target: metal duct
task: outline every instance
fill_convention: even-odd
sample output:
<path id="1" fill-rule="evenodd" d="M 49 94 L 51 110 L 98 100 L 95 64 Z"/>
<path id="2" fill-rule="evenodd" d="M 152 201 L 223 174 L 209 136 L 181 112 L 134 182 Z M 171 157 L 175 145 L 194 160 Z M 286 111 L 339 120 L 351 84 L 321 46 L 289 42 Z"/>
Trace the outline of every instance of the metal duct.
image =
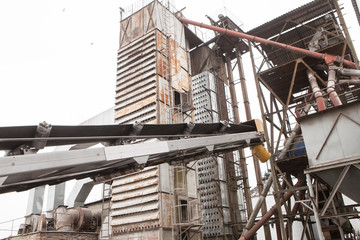
<path id="1" fill-rule="evenodd" d="M 342 103 L 336 91 L 335 92 L 336 76 L 336 70 L 330 67 L 328 73 L 327 94 L 328 92 L 329 96 L 335 107 L 338 106 L 342 105 Z"/>
<path id="2" fill-rule="evenodd" d="M 309 81 L 311 88 L 316 100 L 318 108 L 318 111 L 322 111 L 326 109 L 326 107 L 324 99 L 321 91 L 319 87 L 315 77 L 313 73 L 312 72 L 308 70 L 307 73 Z"/>
<path id="3" fill-rule="evenodd" d="M 73 209 L 68 209 L 64 206 L 61 206 L 56 209 L 55 216 L 55 229 L 58 231 L 84 231 L 88 230 L 91 225 L 92 219 L 92 213 L 89 209 L 78 207 L 77 207 Z"/>

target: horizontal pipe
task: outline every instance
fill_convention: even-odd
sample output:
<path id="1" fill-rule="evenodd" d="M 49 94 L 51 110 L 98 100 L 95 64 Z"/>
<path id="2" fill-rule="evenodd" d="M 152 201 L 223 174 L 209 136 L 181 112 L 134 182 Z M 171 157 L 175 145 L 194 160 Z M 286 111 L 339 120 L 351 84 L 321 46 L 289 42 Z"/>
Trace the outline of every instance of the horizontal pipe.
<path id="1" fill-rule="evenodd" d="M 275 47 L 284 49 L 284 50 L 305 55 L 314 58 L 318 59 L 323 60 L 330 66 L 335 60 L 340 59 L 340 57 L 324 53 L 313 52 L 308 50 L 281 43 L 266 39 L 235 31 L 206 24 L 194 21 L 179 17 L 179 19 L 181 22 L 212 30 L 228 35 L 246 39 L 253 42 L 257 42 L 262 44 L 274 46 Z M 356 64 L 354 62 L 343 59 L 343 65 L 352 68 L 356 68 Z"/>
<path id="2" fill-rule="evenodd" d="M 273 215 L 277 212 L 277 208 L 276 204 L 271 207 L 271 208 L 252 228 L 243 235 L 245 236 L 240 237 L 239 240 L 248 240 L 252 238 L 256 233 L 270 218 Z M 292 195 L 293 197 L 294 192 L 290 191 L 292 192 L 288 192 L 280 199 L 280 203 L 281 205 L 283 204 L 288 200 L 289 200 Z M 304 185 L 306 181 L 305 182 L 305 178 L 301 178 L 294 186 L 294 188 L 300 187 Z"/>
<path id="3" fill-rule="evenodd" d="M 348 79 L 344 80 L 340 80 L 338 81 L 340 85 L 346 84 L 351 85 L 360 85 L 360 80 L 351 79 L 347 80 Z"/>
<path id="4" fill-rule="evenodd" d="M 348 76 L 355 76 L 360 77 L 360 70 L 352 69 L 339 69 L 338 71 L 341 75 Z"/>

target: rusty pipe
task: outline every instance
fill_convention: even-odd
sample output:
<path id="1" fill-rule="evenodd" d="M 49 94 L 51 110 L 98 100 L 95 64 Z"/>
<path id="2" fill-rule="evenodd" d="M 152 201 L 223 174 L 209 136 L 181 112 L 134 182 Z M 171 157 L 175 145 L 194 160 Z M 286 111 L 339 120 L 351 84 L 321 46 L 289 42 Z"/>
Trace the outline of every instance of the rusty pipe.
<path id="1" fill-rule="evenodd" d="M 328 93 L 330 98 L 333 103 L 334 107 L 342 105 L 342 103 L 336 91 L 335 92 L 336 76 L 336 70 L 330 68 L 328 72 L 327 92 Z"/>
<path id="2" fill-rule="evenodd" d="M 317 103 L 318 109 L 320 111 L 322 111 L 326 109 L 326 107 L 324 99 L 321 91 L 319 87 L 315 77 L 313 73 L 311 71 L 307 70 L 307 74 L 311 88 Z"/>
<path id="3" fill-rule="evenodd" d="M 271 208 L 252 228 L 243 235 L 245 236 L 240 237 L 239 240 L 248 240 L 252 238 L 254 236 L 258 229 L 262 227 L 270 218 L 273 215 L 277 212 L 277 208 L 276 204 L 271 207 Z M 295 193 L 293 192 L 287 192 L 280 201 L 280 203 L 281 205 L 289 199 Z M 294 188 L 300 187 L 304 185 L 306 181 L 305 182 L 305 178 L 301 178 L 294 186 Z"/>
<path id="4" fill-rule="evenodd" d="M 338 56 L 330 55 L 330 54 L 314 52 L 304 49 L 281 43 L 266 39 L 235 31 L 206 24 L 179 17 L 178 19 L 183 23 L 185 23 L 212 30 L 228 35 L 246 39 L 253 42 L 257 42 L 266 45 L 270 45 L 275 47 L 284 49 L 284 50 L 300 54 L 325 61 L 327 65 L 331 65 L 335 60 L 342 59 Z M 356 64 L 354 62 L 347 60 L 343 60 L 343 65 L 352 68 L 356 68 Z"/>

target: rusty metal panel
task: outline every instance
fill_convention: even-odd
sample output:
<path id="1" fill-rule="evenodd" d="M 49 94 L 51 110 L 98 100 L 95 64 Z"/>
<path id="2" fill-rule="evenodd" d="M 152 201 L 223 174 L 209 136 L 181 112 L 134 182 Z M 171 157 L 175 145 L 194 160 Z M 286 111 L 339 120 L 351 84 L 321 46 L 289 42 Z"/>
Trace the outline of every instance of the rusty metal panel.
<path id="1" fill-rule="evenodd" d="M 130 174 L 120 178 L 115 179 L 113 182 L 113 186 L 117 186 L 121 185 L 128 184 L 135 182 L 144 180 L 148 178 L 155 177 L 158 175 L 158 171 L 159 171 L 158 167 L 147 167 L 147 168 L 140 172 L 134 173 L 135 174 Z"/>
<path id="2" fill-rule="evenodd" d="M 121 107 L 120 108 L 117 104 L 115 109 L 116 110 L 115 117 L 116 119 L 133 112 L 138 110 L 151 104 L 155 102 L 156 101 L 156 97 L 155 94 L 152 94 L 146 98 L 142 99 L 140 101 L 127 106 Z"/>
<path id="3" fill-rule="evenodd" d="M 166 124 L 170 123 L 170 119 L 169 112 L 170 111 L 169 106 L 161 102 L 159 102 L 159 109 L 157 110 L 159 113 L 159 124 Z"/>
<path id="4" fill-rule="evenodd" d="M 161 238 L 160 234 L 160 230 L 156 229 L 152 229 L 150 230 L 148 229 L 145 231 L 140 228 L 136 231 L 130 232 L 122 232 L 119 230 L 117 230 L 113 231 L 117 234 L 111 236 L 111 239 L 114 240 L 130 240 L 128 239 L 135 240 L 141 240 L 139 239 L 148 240 L 156 240 L 163 239 L 163 240 L 170 239 L 172 238 Z"/>
<path id="5" fill-rule="evenodd" d="M 113 181 L 112 191 L 113 197 L 112 195 L 111 216 L 112 217 L 111 224 L 114 235 L 123 233 L 136 232 L 140 230 L 156 228 L 160 226 L 160 210 L 159 187 L 159 167 L 150 167 L 138 172 L 120 177 Z"/>
<path id="6" fill-rule="evenodd" d="M 141 213 L 135 214 L 124 215 L 120 216 L 116 215 L 116 212 L 112 212 L 111 215 L 112 219 L 111 222 L 111 226 L 114 228 L 120 228 L 120 226 L 124 225 L 126 226 L 123 226 L 124 230 L 130 230 L 134 228 L 139 226 L 143 226 L 149 224 L 149 225 L 154 227 L 159 225 L 160 211 L 159 213 L 158 209 L 154 211 L 139 212 Z"/>
<path id="7" fill-rule="evenodd" d="M 148 194 L 152 194 L 158 192 L 159 188 L 158 186 L 154 185 L 152 186 L 142 188 L 141 192 L 139 191 L 132 191 L 120 193 L 113 195 L 112 200 L 114 202 L 137 197 Z"/>
<path id="8" fill-rule="evenodd" d="M 159 203 L 158 201 L 154 202 L 150 202 L 146 203 L 142 202 L 139 201 L 140 205 L 135 205 L 130 207 L 130 206 L 117 209 L 112 208 L 112 216 L 120 216 L 138 213 L 145 211 L 154 211 L 159 209 Z"/>
<path id="9" fill-rule="evenodd" d="M 172 77 L 172 82 L 171 80 L 172 86 L 173 88 L 180 92 L 189 92 L 190 90 L 190 77 L 189 73 L 182 68 L 180 68 L 178 72 L 173 74 Z"/>
<path id="10" fill-rule="evenodd" d="M 134 204 L 134 199 L 130 198 L 119 202 L 113 201 L 112 204 L 111 208 L 114 209 L 124 208 L 135 205 Z M 140 203 L 147 203 L 157 201 L 159 201 L 159 195 L 157 192 L 149 195 L 144 195 L 139 198 L 137 198 L 137 201 Z"/>
<path id="11" fill-rule="evenodd" d="M 185 36 L 185 32 L 183 24 L 181 23 L 173 13 L 167 12 L 168 10 L 158 2 L 156 0 L 156 3 L 153 14 L 153 19 L 155 23 L 156 28 L 163 32 L 167 32 L 175 41 L 179 43 L 180 47 L 185 49 L 186 47 Z"/>
<path id="12" fill-rule="evenodd" d="M 169 85 L 168 81 L 161 77 L 159 77 L 158 82 L 159 93 L 158 98 L 161 102 L 166 104 L 169 105 L 170 105 L 170 100 L 169 93 L 170 95 L 169 89 Z"/>
<path id="13" fill-rule="evenodd" d="M 155 25 L 153 19 L 152 14 L 155 3 L 151 3 L 128 18 L 127 18 L 120 22 L 120 47 L 125 46 L 133 41 L 138 38 L 141 37 L 150 31 L 154 29 Z"/>
<path id="14" fill-rule="evenodd" d="M 157 185 L 159 181 L 158 180 L 157 176 L 150 178 L 132 183 L 115 186 L 113 186 L 112 192 L 115 194 L 124 192 L 129 191 L 134 191 L 137 189 L 138 189 L 142 188 L 146 186 Z"/>
<path id="15" fill-rule="evenodd" d="M 162 203 L 161 201 L 162 207 L 161 206 L 162 212 L 162 226 L 172 228 L 172 214 L 174 202 L 173 196 L 169 194 L 161 193 Z"/>

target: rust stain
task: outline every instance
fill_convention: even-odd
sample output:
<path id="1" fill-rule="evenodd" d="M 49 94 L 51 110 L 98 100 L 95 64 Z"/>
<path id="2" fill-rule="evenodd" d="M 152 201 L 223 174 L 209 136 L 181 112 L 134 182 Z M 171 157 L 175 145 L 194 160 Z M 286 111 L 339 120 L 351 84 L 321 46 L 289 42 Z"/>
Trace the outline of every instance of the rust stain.
<path id="1" fill-rule="evenodd" d="M 151 96 L 151 97 L 145 99 L 135 104 L 131 104 L 131 105 L 127 107 L 121 108 L 118 110 L 116 110 L 116 112 L 115 117 L 118 118 L 122 116 L 133 112 L 138 110 L 143 107 L 152 103 L 156 101 L 156 97 L 155 96 Z"/>

